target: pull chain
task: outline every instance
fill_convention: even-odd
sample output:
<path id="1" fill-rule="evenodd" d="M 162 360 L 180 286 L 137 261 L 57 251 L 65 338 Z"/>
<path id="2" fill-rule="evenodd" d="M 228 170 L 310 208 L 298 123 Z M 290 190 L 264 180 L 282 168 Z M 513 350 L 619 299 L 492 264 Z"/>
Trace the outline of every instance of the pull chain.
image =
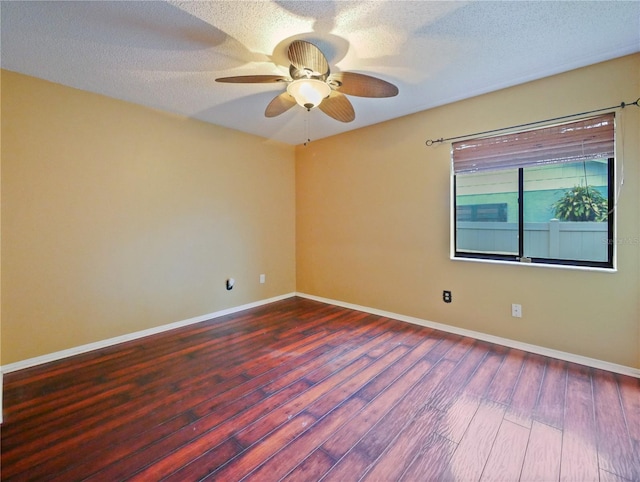
<path id="1" fill-rule="evenodd" d="M 304 133 L 306 140 L 303 145 L 306 147 L 309 142 L 311 142 L 309 134 L 309 129 L 310 117 L 311 113 L 308 109 L 308 113 L 305 117 L 305 123 L 304 121 L 305 127 L 305 133 Z"/>

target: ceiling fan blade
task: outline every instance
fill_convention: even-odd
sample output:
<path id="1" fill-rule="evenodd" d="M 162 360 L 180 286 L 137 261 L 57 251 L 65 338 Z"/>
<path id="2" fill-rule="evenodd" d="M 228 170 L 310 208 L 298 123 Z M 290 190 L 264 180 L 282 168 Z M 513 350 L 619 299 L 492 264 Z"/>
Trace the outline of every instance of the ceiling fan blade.
<path id="1" fill-rule="evenodd" d="M 381 79 L 363 74 L 351 72 L 339 72 L 333 74 L 329 82 L 338 91 L 344 94 L 365 97 L 377 98 L 392 97 L 398 94 L 398 88 L 394 85 Z M 333 85 L 336 81 L 339 85 Z"/>
<path id="2" fill-rule="evenodd" d="M 317 46 L 305 41 L 296 40 L 289 45 L 287 53 L 289 59 L 294 67 L 300 70 L 308 69 L 311 70 L 314 75 L 328 75 L 330 71 L 327 59 Z"/>
<path id="3" fill-rule="evenodd" d="M 329 116 L 341 122 L 352 122 L 355 118 L 355 112 L 351 103 L 346 96 L 339 92 L 332 90 L 330 95 L 322 101 L 318 107 L 319 109 Z"/>
<path id="4" fill-rule="evenodd" d="M 244 76 L 240 76 L 226 77 L 214 79 L 218 82 L 231 83 L 266 83 L 281 82 L 285 82 L 290 80 L 289 78 L 278 75 L 248 75 Z"/>
<path id="5" fill-rule="evenodd" d="M 265 117 L 274 117 L 279 115 L 287 111 L 292 107 L 296 105 L 296 102 L 291 95 L 286 91 L 275 97 L 271 102 L 270 102 L 265 111 Z"/>

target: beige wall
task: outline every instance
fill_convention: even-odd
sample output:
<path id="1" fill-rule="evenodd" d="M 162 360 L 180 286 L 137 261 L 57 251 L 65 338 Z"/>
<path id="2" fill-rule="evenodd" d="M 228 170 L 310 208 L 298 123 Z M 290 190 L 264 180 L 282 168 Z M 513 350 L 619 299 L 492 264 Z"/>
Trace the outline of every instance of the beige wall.
<path id="1" fill-rule="evenodd" d="M 295 181 L 294 148 L 231 130 L 156 111 L 9 72 L 2 71 L 2 365 L 295 291 Z M 223 284 L 230 275 L 238 281 L 235 289 L 227 292 Z M 266 284 L 258 284 L 261 272 L 266 274 Z"/>
<path id="2" fill-rule="evenodd" d="M 640 55 L 634 55 L 463 101 L 319 141 L 296 149 L 297 291 L 406 315 L 634 367 L 640 367 L 640 247 L 637 241 L 640 236 L 640 109 L 632 105 L 618 113 L 618 161 L 624 158 L 625 181 L 618 205 L 617 220 L 619 245 L 617 273 L 608 273 L 450 260 L 450 143 L 426 147 L 425 140 L 456 136 L 611 106 L 636 100 L 640 92 Z M 511 303 L 522 304 L 523 319 L 511 318 Z M 443 290 L 452 290 L 453 302 L 445 305 L 441 298 Z"/>
<path id="3" fill-rule="evenodd" d="M 454 136 L 613 105 L 636 99 L 640 90 L 640 55 L 634 55 L 438 108 L 295 148 L 110 99 L 9 72 L 2 71 L 2 254 L 1 364 L 5 364 L 287 293 L 297 291 L 407 315 L 640 368 L 640 246 L 632 241 L 640 236 L 640 109 L 632 107 L 619 111 L 618 152 L 624 154 L 625 178 L 618 213 L 618 273 L 603 273 L 449 260 L 449 144 L 425 147 L 425 139 Z M 522 303 L 524 316 L 519 320 L 510 317 L 510 303 Z M 229 275 L 239 280 L 236 289 L 227 293 L 223 282 Z M 453 290 L 452 304 L 441 302 L 442 289 Z M 267 273 L 267 284 L 259 285 L 258 274 Z"/>

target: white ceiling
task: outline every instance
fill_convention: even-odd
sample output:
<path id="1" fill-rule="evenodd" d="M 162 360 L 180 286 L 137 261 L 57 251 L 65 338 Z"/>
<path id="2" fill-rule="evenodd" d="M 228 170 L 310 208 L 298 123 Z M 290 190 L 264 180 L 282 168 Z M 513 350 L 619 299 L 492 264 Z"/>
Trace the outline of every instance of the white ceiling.
<path id="1" fill-rule="evenodd" d="M 293 144 L 324 137 L 572 69 L 640 51 L 640 1 L 328 1 L 75 1 L 65 2 L 1 1 L 1 67 L 6 69 Z M 333 71 L 354 71 L 379 77 L 398 86 L 399 96 L 382 99 L 350 97 L 356 113 L 356 120 L 347 124 L 333 120 L 316 109 L 308 112 L 297 106 L 276 118 L 264 118 L 264 110 L 271 99 L 285 89 L 281 84 L 216 84 L 215 77 L 256 74 L 288 74 L 287 47 L 293 39 L 309 40 L 323 51 Z"/>

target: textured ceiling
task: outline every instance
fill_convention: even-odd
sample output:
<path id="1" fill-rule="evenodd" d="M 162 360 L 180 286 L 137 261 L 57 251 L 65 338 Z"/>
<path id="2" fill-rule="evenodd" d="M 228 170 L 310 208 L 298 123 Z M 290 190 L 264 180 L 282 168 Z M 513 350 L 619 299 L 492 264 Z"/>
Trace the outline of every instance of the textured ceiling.
<path id="1" fill-rule="evenodd" d="M 1 64 L 3 68 L 292 144 L 317 139 L 579 67 L 640 51 L 640 1 L 508 1 L 388 1 L 157 1 L 127 2 L 81 1 L 63 2 L 1 1 Z M 270 100 L 285 88 L 280 84 L 224 84 L 214 82 L 215 77 L 256 74 L 288 74 L 287 47 L 294 38 L 313 42 L 324 52 L 333 71 L 354 71 L 379 77 L 398 86 L 399 96 L 382 99 L 350 97 L 356 113 L 356 120 L 347 124 L 333 120 L 316 109 L 308 112 L 298 106 L 275 118 L 264 118 L 264 111 Z"/>

